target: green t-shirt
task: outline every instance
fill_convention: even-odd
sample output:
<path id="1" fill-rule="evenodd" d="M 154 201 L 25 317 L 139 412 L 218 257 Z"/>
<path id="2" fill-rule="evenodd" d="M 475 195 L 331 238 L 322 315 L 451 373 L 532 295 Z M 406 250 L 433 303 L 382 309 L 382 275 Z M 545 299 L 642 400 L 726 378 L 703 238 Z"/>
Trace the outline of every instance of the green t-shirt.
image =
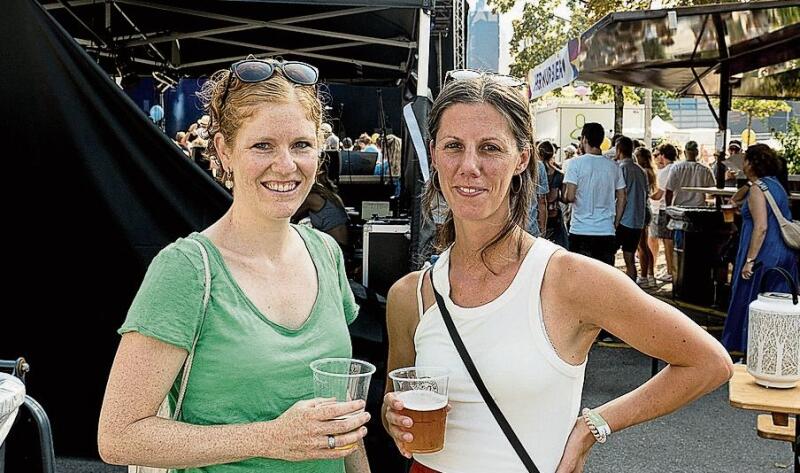
<path id="1" fill-rule="evenodd" d="M 358 309 L 345 274 L 341 252 L 332 237 L 302 226 L 293 226 L 303 239 L 316 268 L 319 289 L 311 314 L 303 326 L 294 330 L 276 324 L 267 319 L 244 293 L 233 278 L 215 245 L 202 234 L 194 233 L 190 236 L 203 244 L 208 251 L 211 274 L 211 293 L 184 398 L 180 420 L 196 425 L 213 425 L 247 423 L 276 419 L 297 401 L 313 398 L 312 373 L 308 365 L 316 359 L 328 357 L 351 357 L 352 351 L 347 325 L 356 318 Z M 201 326 L 205 278 L 202 255 L 198 246 L 187 239 L 179 239 L 160 252 L 152 262 L 119 333 L 134 331 L 190 351 L 196 330 Z M 344 473 L 344 460 L 291 462 L 264 458 L 255 458 L 240 462 L 179 471 L 224 473 L 235 472 Z M 169 393 L 173 410 L 180 382 L 180 374 Z"/>

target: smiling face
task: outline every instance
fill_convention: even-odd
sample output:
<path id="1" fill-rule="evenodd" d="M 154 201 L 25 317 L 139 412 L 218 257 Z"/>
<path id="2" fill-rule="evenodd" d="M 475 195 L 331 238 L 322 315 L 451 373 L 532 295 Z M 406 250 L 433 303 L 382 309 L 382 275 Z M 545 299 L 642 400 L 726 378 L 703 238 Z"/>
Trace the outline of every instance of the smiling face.
<path id="1" fill-rule="evenodd" d="M 215 137 L 215 144 L 225 169 L 233 171 L 235 185 L 234 190 L 234 205 L 238 204 L 270 219 L 288 219 L 295 213 L 307 196 L 313 184 L 318 164 L 317 124 L 310 120 L 300 103 L 295 100 L 284 102 L 267 102 L 254 107 L 252 115 L 243 121 L 237 131 L 232 143 L 226 141 L 220 132 Z"/>
<path id="2" fill-rule="evenodd" d="M 529 150 L 520 151 L 507 119 L 494 106 L 484 103 L 457 103 L 450 106 L 443 112 L 437 133 L 431 145 L 432 161 L 437 170 L 440 188 L 456 220 L 505 222 L 509 215 L 509 190 L 512 177 L 526 170 L 529 159 Z"/>

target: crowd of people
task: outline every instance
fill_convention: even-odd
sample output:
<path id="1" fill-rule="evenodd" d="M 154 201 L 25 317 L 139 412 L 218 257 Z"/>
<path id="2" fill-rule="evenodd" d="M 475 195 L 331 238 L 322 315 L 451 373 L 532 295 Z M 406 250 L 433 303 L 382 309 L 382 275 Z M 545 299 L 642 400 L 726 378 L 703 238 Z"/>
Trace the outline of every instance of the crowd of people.
<path id="1" fill-rule="evenodd" d="M 210 124 L 210 115 L 202 115 L 197 121 L 193 123 L 184 131 L 178 131 L 172 141 L 188 156 L 196 160 L 198 155 L 205 155 L 208 144 L 208 128 Z"/>
<path id="2" fill-rule="evenodd" d="M 547 169 L 538 189 L 551 189 L 546 203 L 533 202 L 540 210 L 530 215 L 542 215 L 541 209 L 547 208 L 547 220 L 531 223 L 528 231 L 536 236 L 540 235 L 570 250 L 613 265 L 618 251 L 622 250 L 626 274 L 642 288 L 658 287 L 658 279 L 666 284 L 674 281 L 676 269 L 674 259 L 674 231 L 669 224 L 668 206 L 696 208 L 710 205 L 709 194 L 685 189 L 691 187 L 714 187 L 716 166 L 724 165 L 724 152 L 711 167 L 698 161 L 699 147 L 696 141 L 687 141 L 681 150 L 671 143 L 663 143 L 650 150 L 637 141 L 621 135 L 614 135 L 611 151 L 602 153 L 600 146 L 604 138 L 603 128 L 598 123 L 588 123 L 583 127 L 580 143 L 575 147 L 581 154 L 565 153 L 565 159 L 560 167 L 553 160 L 555 145 L 546 141 L 538 143 L 539 156 Z M 747 343 L 746 317 L 749 305 L 756 297 L 761 276 L 767 268 L 782 267 L 798 280 L 798 252 L 789 247 L 781 236 L 779 221 L 764 198 L 764 191 L 769 191 L 785 218 L 791 219 L 786 165 L 767 144 L 754 144 L 745 149 L 741 173 L 746 182 L 728 202 L 741 209 L 742 223 L 739 229 L 739 249 L 730 279 L 731 299 L 722 340 L 724 345 L 733 352 L 745 352 Z M 780 278 L 766 281 L 765 288 L 772 291 L 789 291 Z M 663 245 L 666 270 L 655 276 L 655 262 Z M 742 153 L 741 141 L 731 140 L 728 149 L 729 157 Z M 736 185 L 737 170 L 726 167 L 724 171 L 725 180 Z M 568 229 L 569 239 L 562 238 L 561 228 Z M 543 226 L 548 232 L 538 232 Z"/>
<path id="3" fill-rule="evenodd" d="M 648 295 L 635 284 L 634 252 L 650 252 L 648 224 L 661 231 L 661 205 L 685 201 L 682 186 L 706 179 L 706 171 L 694 165 L 685 145 L 686 161 L 680 161 L 674 145 L 662 145 L 651 151 L 624 136 L 614 140 L 614 156 L 603 156 L 603 126 L 586 123 L 573 156 L 561 166 L 553 159 L 558 147 L 548 142 L 534 143 L 529 103 L 519 89 L 490 73 L 447 82 L 431 107 L 428 128 L 432 169 L 423 199 L 424 213 L 441 212 L 435 243 L 441 253 L 434 265 L 407 275 L 394 284 L 387 297 L 388 369 L 435 364 L 450 371 L 446 445 L 440 452 L 412 455 L 407 449 L 413 422 L 388 381 L 380 419 L 402 454 L 413 458 L 412 473 L 522 472 L 521 451 L 506 442 L 445 326 L 448 319 L 457 329 L 530 459 L 544 472 L 581 472 L 593 446 L 614 432 L 669 414 L 721 385 L 733 375 L 730 356 L 716 340 L 673 307 Z M 110 374 L 99 422 L 99 453 L 107 462 L 206 472 L 243 471 L 369 473 L 364 441 L 370 416 L 363 401 L 333 402 L 315 397 L 309 364 L 321 358 L 353 356 L 348 327 L 359 314 L 335 237 L 290 223 L 302 206 L 335 229 L 342 219 L 329 209 L 341 204 L 321 180 L 323 143 L 348 149 L 350 138 L 335 139 L 323 122 L 317 69 L 302 62 L 244 60 L 214 74 L 200 93 L 209 115 L 206 152 L 234 199 L 221 220 L 166 247 L 153 261 L 120 330 L 121 340 Z M 601 329 L 667 363 L 665 369 L 637 389 L 604 404 L 580 410 L 588 354 Z M 762 194 L 773 193 L 784 213 L 788 208 L 777 179 L 774 152 L 754 145 L 747 150 L 744 172 L 755 183 L 742 204 L 749 241 L 739 268 L 743 280 L 753 278 L 755 260 L 774 254 L 771 218 Z M 365 133 L 352 146 L 383 154 L 377 163 L 394 168 L 387 135 L 385 150 Z M 627 276 L 611 266 L 620 247 L 626 262 Z M 165 396 L 174 410 L 171 418 L 157 415 Z M 775 253 L 774 264 L 785 264 L 787 255 Z M 641 277 L 649 281 L 652 266 L 642 267 Z M 665 163 L 657 173 L 652 162 Z"/>
<path id="4" fill-rule="evenodd" d="M 401 152 L 402 140 L 394 134 L 389 133 L 384 137 L 377 133 L 369 134 L 365 132 L 360 134 L 355 141 L 349 137 L 339 138 L 332 130 L 332 126 L 327 123 L 322 123 L 322 130 L 325 141 L 325 151 L 351 151 L 377 153 L 374 175 L 382 175 L 397 179 L 398 190 L 399 192 L 399 179 L 402 167 L 401 163 L 402 157 Z"/>

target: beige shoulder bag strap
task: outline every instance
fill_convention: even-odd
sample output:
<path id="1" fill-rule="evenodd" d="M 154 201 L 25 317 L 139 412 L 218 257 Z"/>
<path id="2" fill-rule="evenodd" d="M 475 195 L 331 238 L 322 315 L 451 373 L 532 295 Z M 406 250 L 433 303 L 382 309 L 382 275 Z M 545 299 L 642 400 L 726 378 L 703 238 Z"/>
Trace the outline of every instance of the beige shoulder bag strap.
<path id="1" fill-rule="evenodd" d="M 190 352 L 188 354 L 183 367 L 178 396 L 174 413 L 170 414 L 169 400 L 167 396 L 162 403 L 157 414 L 158 417 L 177 420 L 180 414 L 183 401 L 191 369 L 196 346 L 203 326 L 210 296 L 211 278 L 209 259 L 207 251 L 204 245 L 195 239 L 187 238 L 199 247 L 203 258 L 205 283 L 204 282 L 203 310 L 200 323 L 194 337 Z M 168 473 L 168 469 L 130 465 L 128 468 L 128 473 Z"/>
<path id="2" fill-rule="evenodd" d="M 800 248 L 800 222 L 788 220 L 782 213 L 775 200 L 765 183 L 764 183 L 759 180 L 757 184 L 765 196 L 779 224 L 781 233 L 784 241 L 789 247 L 796 250 Z"/>

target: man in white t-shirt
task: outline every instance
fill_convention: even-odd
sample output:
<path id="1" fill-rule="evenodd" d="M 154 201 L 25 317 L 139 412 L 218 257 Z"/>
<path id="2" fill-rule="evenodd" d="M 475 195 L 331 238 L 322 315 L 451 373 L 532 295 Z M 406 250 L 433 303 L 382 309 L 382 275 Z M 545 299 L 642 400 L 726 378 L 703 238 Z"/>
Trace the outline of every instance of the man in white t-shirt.
<path id="1" fill-rule="evenodd" d="M 711 169 L 696 160 L 699 153 L 698 144 L 694 141 L 688 141 L 685 146 L 686 161 L 679 162 L 674 165 L 664 186 L 666 205 L 671 205 L 685 207 L 697 207 L 706 205 L 706 193 L 696 192 L 682 190 L 686 187 L 712 187 L 716 184 Z"/>
<path id="2" fill-rule="evenodd" d="M 616 236 L 616 229 L 624 212 L 626 197 L 625 191 L 626 187 L 622 171 L 616 163 L 604 157 L 600 148 L 604 135 L 603 126 L 597 123 L 586 123 L 582 129 L 581 143 L 587 154 L 571 159 L 564 178 L 564 200 L 573 204 L 569 239 L 570 251 L 585 255 L 613 265 L 617 249 Z"/>

